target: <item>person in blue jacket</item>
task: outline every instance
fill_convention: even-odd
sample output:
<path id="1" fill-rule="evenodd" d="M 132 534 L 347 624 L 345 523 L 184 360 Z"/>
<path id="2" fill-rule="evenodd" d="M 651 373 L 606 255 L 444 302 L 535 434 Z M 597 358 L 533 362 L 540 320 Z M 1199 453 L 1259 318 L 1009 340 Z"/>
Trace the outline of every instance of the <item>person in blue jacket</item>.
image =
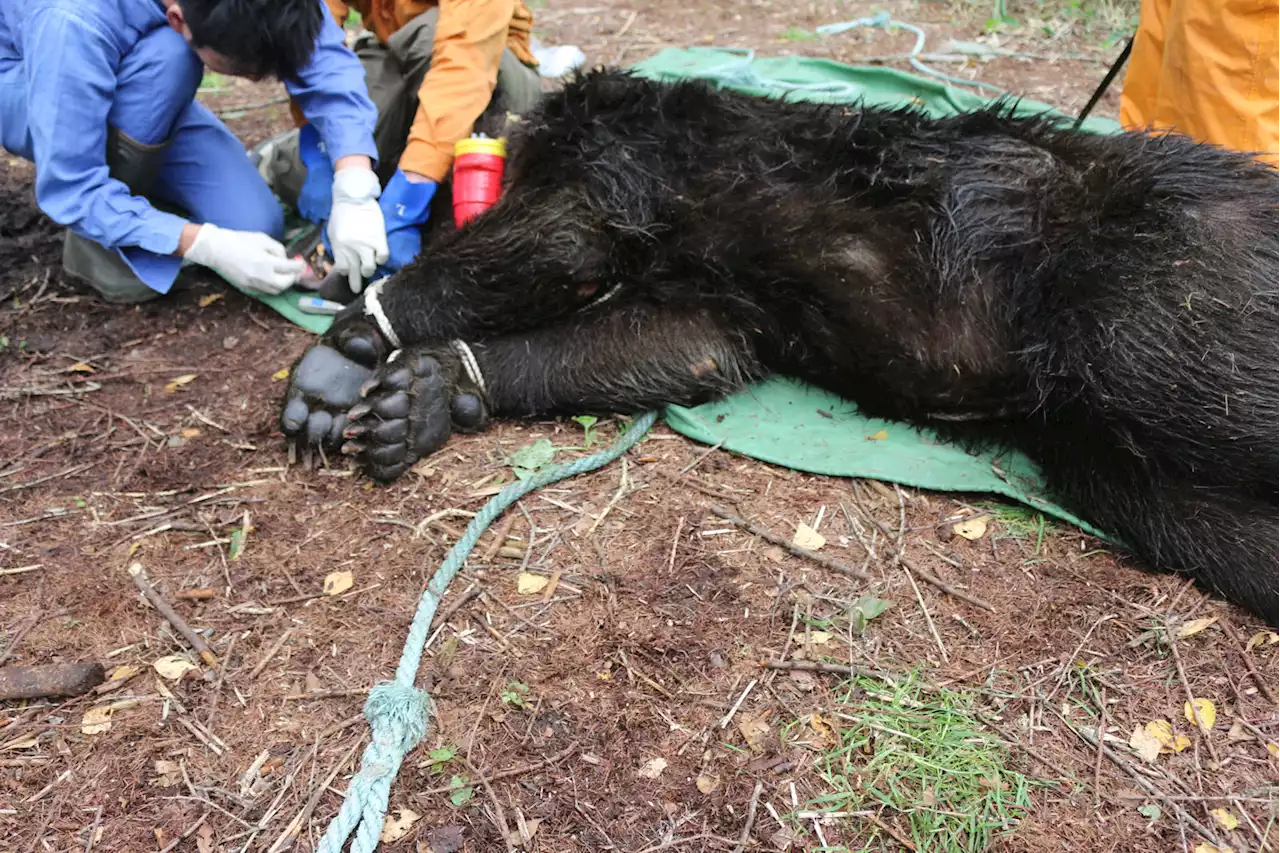
<path id="1" fill-rule="evenodd" d="M 109 301 L 128 303 L 148 300 L 169 292 L 183 262 L 208 267 L 239 288 L 271 294 L 299 283 L 304 264 L 285 255 L 283 210 L 235 135 L 194 97 L 206 69 L 229 76 L 280 80 L 318 133 L 333 174 L 327 235 L 336 267 L 356 282 L 369 277 L 388 255 L 373 132 L 377 116 L 359 62 L 319 0 L 0 0 L 0 146 L 35 165 L 35 202 L 48 217 L 68 229 L 62 260 L 67 275 L 86 281 Z"/>

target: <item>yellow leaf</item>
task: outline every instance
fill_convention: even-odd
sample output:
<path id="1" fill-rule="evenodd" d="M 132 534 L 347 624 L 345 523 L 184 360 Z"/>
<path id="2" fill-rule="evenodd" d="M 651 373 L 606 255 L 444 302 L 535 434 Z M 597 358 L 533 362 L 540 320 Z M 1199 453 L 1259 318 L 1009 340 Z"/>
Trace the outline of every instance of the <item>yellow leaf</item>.
<path id="1" fill-rule="evenodd" d="M 1269 742 L 1265 745 L 1268 751 L 1274 758 L 1280 758 L 1280 746 L 1273 742 Z"/>
<path id="2" fill-rule="evenodd" d="M 654 758 L 643 765 L 636 773 L 642 778 L 651 779 L 657 779 L 667 767 L 667 762 L 661 758 Z"/>
<path id="3" fill-rule="evenodd" d="M 190 439 L 198 436 L 201 434 L 201 430 L 194 428 L 187 428 L 180 431 L 181 438 L 186 439 Z"/>
<path id="4" fill-rule="evenodd" d="M 1274 632 L 1268 631 L 1261 631 L 1254 634 L 1247 643 L 1247 650 L 1251 650 L 1256 647 L 1264 645 L 1274 645 L 1280 642 L 1280 635 Z"/>
<path id="5" fill-rule="evenodd" d="M 696 786 L 701 793 L 706 794 L 710 794 L 720 786 L 720 777 L 703 774 L 697 777 Z"/>
<path id="6" fill-rule="evenodd" d="M 336 596 L 350 589 L 354 583 L 353 573 L 350 571 L 336 571 L 327 575 L 324 581 L 323 593 L 327 596 Z"/>
<path id="7" fill-rule="evenodd" d="M 32 734 L 14 740 L 0 746 L 0 752 L 23 749 L 30 749 L 38 746 L 39 742 L 38 735 Z"/>
<path id="8" fill-rule="evenodd" d="M 1219 808 L 1211 810 L 1211 814 L 1218 824 L 1228 831 L 1233 830 L 1239 825 L 1239 821 L 1228 809 Z"/>
<path id="9" fill-rule="evenodd" d="M 172 681 L 180 680 L 188 671 L 198 670 L 198 667 L 181 655 L 171 655 L 156 660 L 153 664 L 154 669 L 163 677 Z"/>
<path id="10" fill-rule="evenodd" d="M 105 706 L 99 706 L 88 709 L 83 716 L 81 731 L 85 734 L 96 734 L 104 732 L 110 729 L 112 715 L 115 711 L 134 706 L 139 703 L 139 699 L 127 699 L 117 701 Z"/>
<path id="11" fill-rule="evenodd" d="M 92 373 L 96 372 L 93 367 L 83 362 L 79 362 L 71 366 L 68 370 L 73 372 Z"/>
<path id="12" fill-rule="evenodd" d="M 273 373 L 271 377 L 273 381 L 281 381 L 287 378 L 289 374 L 289 368 L 283 368 Z"/>
<path id="13" fill-rule="evenodd" d="M 1171 752 L 1180 752 L 1190 746 L 1191 742 L 1185 735 L 1179 734 L 1175 735 L 1171 724 L 1168 720 L 1159 719 L 1146 723 L 1145 732 L 1159 742 L 1161 748 L 1160 752 L 1166 753 Z"/>
<path id="14" fill-rule="evenodd" d="M 164 389 L 166 393 L 175 393 L 179 388 L 188 384 L 196 378 L 197 374 L 187 374 L 175 378 L 165 385 Z"/>
<path id="15" fill-rule="evenodd" d="M 406 835 L 417 821 L 421 818 L 419 814 L 408 808 L 402 808 L 397 811 L 397 817 L 393 818 L 388 814 L 384 819 L 384 825 L 379 840 L 384 843 L 389 843 L 397 841 Z"/>
<path id="16" fill-rule="evenodd" d="M 882 429 L 868 436 L 867 435 L 867 440 L 878 441 L 887 439 L 888 435 L 886 430 Z"/>
<path id="17" fill-rule="evenodd" d="M 953 530 L 955 534 L 972 541 L 982 538 L 986 534 L 988 523 L 988 516 L 984 515 L 980 515 L 957 523 L 953 525 Z"/>
<path id="18" fill-rule="evenodd" d="M 1191 636 L 1204 630 L 1218 620 L 1218 617 L 1209 617 L 1193 620 L 1185 623 L 1177 630 L 1177 637 L 1180 638 Z"/>
<path id="19" fill-rule="evenodd" d="M 802 522 L 798 524 L 797 529 L 793 537 L 792 544 L 798 547 L 815 552 L 824 546 L 826 541 L 824 537 L 806 524 Z"/>
<path id="20" fill-rule="evenodd" d="M 809 722 L 811 727 L 818 736 L 820 742 L 829 743 L 836 743 L 837 737 L 833 725 L 818 714 L 811 714 Z"/>
<path id="21" fill-rule="evenodd" d="M 1220 847 L 1205 843 L 1201 843 L 1194 849 L 1194 853 L 1234 853 L 1233 848 L 1226 846 Z"/>
<path id="22" fill-rule="evenodd" d="M 816 645 L 823 645 L 829 643 L 831 637 L 830 633 L 822 631 L 812 631 L 809 636 L 811 644 Z"/>
<path id="23" fill-rule="evenodd" d="M 201 297 L 198 303 L 200 308 L 205 308 L 212 304 L 218 300 L 223 298 L 224 294 L 220 293 L 216 293 Z"/>
<path id="24" fill-rule="evenodd" d="M 1188 721 L 1194 725 L 1198 725 L 1201 731 L 1207 734 L 1214 726 L 1216 719 L 1216 708 L 1211 700 L 1203 698 L 1195 698 L 1190 702 L 1184 703 L 1184 715 Z M 1195 719 L 1198 714 L 1199 722 Z"/>
<path id="25" fill-rule="evenodd" d="M 1154 762 L 1161 751 L 1161 742 L 1143 727 L 1136 727 L 1129 741 L 1129 745 L 1147 762 Z"/>
<path id="26" fill-rule="evenodd" d="M 540 592 L 548 585 L 549 581 L 547 577 L 525 572 L 518 575 L 518 583 L 517 590 L 519 594 L 526 595 L 532 595 Z"/>

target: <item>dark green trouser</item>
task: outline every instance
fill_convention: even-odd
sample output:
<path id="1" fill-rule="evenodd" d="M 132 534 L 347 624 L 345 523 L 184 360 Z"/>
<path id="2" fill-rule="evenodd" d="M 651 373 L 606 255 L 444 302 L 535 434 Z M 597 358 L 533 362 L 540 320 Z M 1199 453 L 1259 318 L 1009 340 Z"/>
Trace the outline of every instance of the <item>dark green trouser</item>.
<path id="1" fill-rule="evenodd" d="M 353 48 L 364 69 L 369 96 L 376 106 L 378 115 L 374 133 L 378 156 L 378 176 L 383 185 L 395 173 L 419 105 L 418 93 L 429 68 L 439 12 L 433 8 L 415 18 L 390 37 L 386 45 L 381 44 L 372 33 L 363 33 Z M 522 63 L 509 48 L 505 48 L 500 61 L 495 92 L 488 106 L 477 122 L 477 129 L 500 126 L 505 113 L 520 114 L 534 105 L 541 96 L 541 79 L 536 70 Z M 306 172 L 297 155 L 297 143 L 295 134 L 273 154 L 268 180 L 276 194 L 289 206 L 294 206 Z"/>

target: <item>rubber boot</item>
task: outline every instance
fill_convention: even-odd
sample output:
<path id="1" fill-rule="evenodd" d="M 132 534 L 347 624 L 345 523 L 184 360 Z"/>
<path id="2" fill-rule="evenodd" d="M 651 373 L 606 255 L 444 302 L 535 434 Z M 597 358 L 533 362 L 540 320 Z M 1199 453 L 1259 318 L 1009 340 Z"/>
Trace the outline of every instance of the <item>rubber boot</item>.
<path id="1" fill-rule="evenodd" d="M 62 262 L 66 276 L 85 283 L 101 295 L 105 301 L 115 304 L 135 304 L 152 300 L 163 295 L 140 280 L 118 252 L 68 230 L 65 235 Z M 110 176 L 124 183 L 136 195 L 145 196 L 154 185 L 169 147 L 168 141 L 153 146 L 140 143 L 111 127 L 108 133 L 107 158 Z"/>
<path id="2" fill-rule="evenodd" d="M 248 152 L 249 158 L 272 192 L 290 209 L 295 209 L 306 177 L 307 171 L 299 151 L 299 129 L 293 129 L 260 143 Z"/>

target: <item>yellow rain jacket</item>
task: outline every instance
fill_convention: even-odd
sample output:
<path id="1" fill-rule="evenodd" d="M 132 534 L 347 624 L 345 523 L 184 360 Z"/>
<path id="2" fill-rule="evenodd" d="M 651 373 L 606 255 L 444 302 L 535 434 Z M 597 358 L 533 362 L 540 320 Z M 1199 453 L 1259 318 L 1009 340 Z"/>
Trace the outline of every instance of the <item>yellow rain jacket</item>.
<path id="1" fill-rule="evenodd" d="M 1259 152 L 1261 159 L 1276 165 L 1280 153 L 1278 139 L 1278 13 L 1278 0 L 1142 0 L 1140 18 L 1121 96 L 1120 123 L 1130 129 L 1170 130 L 1236 150 Z"/>
<path id="2" fill-rule="evenodd" d="M 537 64 L 529 48 L 533 17 L 521 0 L 324 0 L 340 26 L 354 9 L 361 15 L 364 26 L 383 44 L 405 24 L 432 8 L 438 7 L 438 19 L 430 67 L 419 90 L 417 111 L 399 167 L 406 171 L 416 172 L 438 182 L 446 178 L 451 167 L 455 142 L 470 135 L 475 119 L 483 113 L 494 93 L 503 49 L 509 47 L 518 60 L 534 68 Z"/>

